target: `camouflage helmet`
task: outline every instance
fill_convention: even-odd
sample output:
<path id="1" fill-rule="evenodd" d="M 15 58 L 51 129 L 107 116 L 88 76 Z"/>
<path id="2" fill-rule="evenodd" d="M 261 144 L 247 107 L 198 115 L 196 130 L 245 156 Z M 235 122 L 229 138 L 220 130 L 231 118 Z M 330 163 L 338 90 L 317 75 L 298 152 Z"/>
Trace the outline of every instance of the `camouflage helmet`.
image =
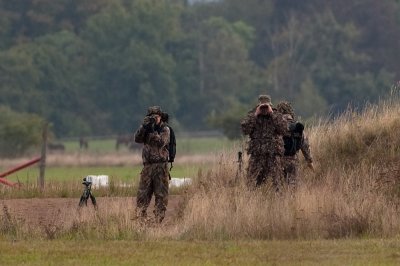
<path id="1" fill-rule="evenodd" d="M 282 101 L 278 103 L 276 107 L 277 111 L 281 113 L 282 114 L 290 114 L 293 118 L 294 116 L 294 111 L 290 103 L 286 101 Z"/>
<path id="2" fill-rule="evenodd" d="M 259 95 L 258 100 L 260 104 L 271 104 L 271 97 L 268 95 Z"/>
<path id="3" fill-rule="evenodd" d="M 148 108 L 147 114 L 148 116 L 156 114 L 156 115 L 160 115 L 160 116 L 162 115 L 162 111 L 160 106 L 152 106 Z"/>

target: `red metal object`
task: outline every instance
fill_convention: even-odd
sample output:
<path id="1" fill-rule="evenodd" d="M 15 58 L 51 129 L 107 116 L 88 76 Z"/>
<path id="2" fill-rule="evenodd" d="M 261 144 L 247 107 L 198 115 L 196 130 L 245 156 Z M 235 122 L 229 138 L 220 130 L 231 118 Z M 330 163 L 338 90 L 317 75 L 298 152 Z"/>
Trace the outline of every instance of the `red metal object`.
<path id="1" fill-rule="evenodd" d="M 18 183 L 14 183 L 4 178 L 0 178 L 0 183 L 2 183 L 9 186 L 14 186 L 18 185 Z"/>
<path id="2" fill-rule="evenodd" d="M 3 173 L 0 173 L 0 183 L 2 183 L 6 185 L 13 186 L 18 185 L 18 183 L 14 183 L 4 178 L 4 177 L 20 170 L 36 163 L 40 161 L 42 157 L 38 157 L 28 162 L 16 167 L 9 170 Z"/>

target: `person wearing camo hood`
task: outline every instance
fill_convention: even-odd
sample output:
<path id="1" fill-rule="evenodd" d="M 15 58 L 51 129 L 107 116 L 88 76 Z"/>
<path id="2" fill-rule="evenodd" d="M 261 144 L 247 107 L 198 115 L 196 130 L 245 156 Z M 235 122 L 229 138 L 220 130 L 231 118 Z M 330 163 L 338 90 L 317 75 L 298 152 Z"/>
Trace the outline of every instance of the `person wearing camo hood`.
<path id="1" fill-rule="evenodd" d="M 311 154 L 310 148 L 309 141 L 307 137 L 303 132 L 304 126 L 296 120 L 296 116 L 294 111 L 290 103 L 286 101 L 282 101 L 276 106 L 277 112 L 281 113 L 287 125 L 287 130 L 285 136 L 284 134 L 285 152 L 282 160 L 283 170 L 283 174 L 284 182 L 288 185 L 292 187 L 296 187 L 298 182 L 298 175 L 299 159 L 298 152 L 300 149 L 307 163 L 308 167 L 314 170 L 313 161 Z M 296 129 L 300 126 L 301 128 L 301 134 L 296 135 Z M 297 147 L 291 147 L 292 145 Z"/>
<path id="2" fill-rule="evenodd" d="M 143 166 L 140 177 L 136 203 L 136 215 L 138 219 L 146 220 L 147 216 L 147 209 L 150 203 L 153 193 L 155 197 L 155 208 L 154 212 L 156 222 L 161 223 L 165 216 L 168 202 L 168 195 L 169 175 L 167 163 L 168 163 L 168 146 L 170 138 L 170 133 L 169 129 L 161 119 L 162 112 L 160 106 L 153 106 L 148 108 L 148 112 L 141 125 L 135 134 L 135 142 L 143 144 L 142 156 Z"/>
<path id="3" fill-rule="evenodd" d="M 281 157 L 283 156 L 283 141 L 282 137 L 286 130 L 286 123 L 280 113 L 276 112 L 272 109 L 271 98 L 267 95 L 260 95 L 258 105 L 252 110 L 248 114 L 241 122 L 242 133 L 249 137 L 247 151 L 249 157 L 249 161 L 247 169 L 247 183 L 250 188 L 263 185 L 270 177 L 276 191 L 279 191 L 280 183 L 282 175 Z"/>

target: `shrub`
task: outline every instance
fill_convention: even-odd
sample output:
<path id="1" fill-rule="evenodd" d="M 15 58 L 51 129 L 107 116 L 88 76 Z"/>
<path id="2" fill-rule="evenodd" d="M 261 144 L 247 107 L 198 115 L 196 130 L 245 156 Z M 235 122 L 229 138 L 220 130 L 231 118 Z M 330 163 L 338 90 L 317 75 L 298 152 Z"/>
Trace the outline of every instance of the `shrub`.
<path id="1" fill-rule="evenodd" d="M 19 113 L 15 112 L 8 108 L 0 106 L 0 156 L 5 157 L 14 157 L 22 155 L 31 148 L 38 146 L 41 142 L 41 138 L 43 119 L 38 116 L 33 114 Z"/>

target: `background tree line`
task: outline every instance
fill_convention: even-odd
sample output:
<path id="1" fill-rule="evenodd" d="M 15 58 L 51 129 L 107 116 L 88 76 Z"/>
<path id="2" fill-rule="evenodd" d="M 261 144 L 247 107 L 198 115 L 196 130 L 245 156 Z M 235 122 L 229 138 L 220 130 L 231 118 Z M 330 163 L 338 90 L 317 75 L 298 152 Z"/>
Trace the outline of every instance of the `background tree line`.
<path id="1" fill-rule="evenodd" d="M 396 0 L 329 0 L 325 1 L 255 0 L 190 1 L 178 0 L 0 0 L 0 106 L 10 112 L 29 114 L 52 123 L 54 132 L 59 137 L 87 135 L 101 135 L 131 132 L 140 122 L 148 106 L 158 104 L 171 114 L 175 127 L 190 130 L 208 129 L 212 127 L 223 128 L 230 137 L 237 137 L 239 120 L 255 102 L 259 93 L 271 93 L 274 102 L 283 99 L 291 101 L 302 118 L 340 112 L 350 104 L 361 105 L 368 101 L 374 102 L 388 93 L 391 85 L 400 78 L 399 52 L 400 42 L 400 1 Z"/>

